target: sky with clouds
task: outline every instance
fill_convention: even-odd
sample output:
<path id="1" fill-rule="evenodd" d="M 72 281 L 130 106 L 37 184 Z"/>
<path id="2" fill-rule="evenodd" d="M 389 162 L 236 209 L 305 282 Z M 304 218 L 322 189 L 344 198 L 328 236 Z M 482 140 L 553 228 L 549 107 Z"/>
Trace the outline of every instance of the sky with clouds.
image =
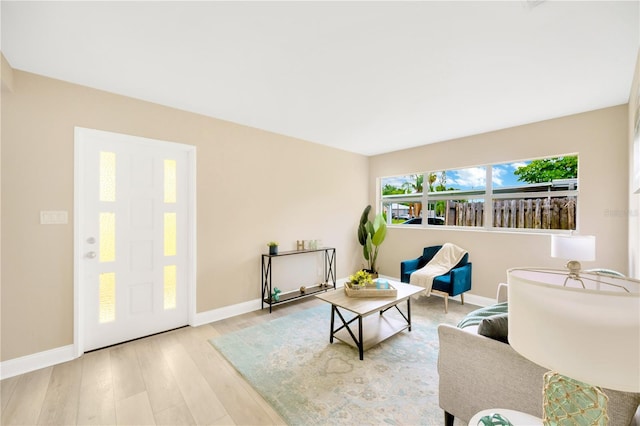
<path id="1" fill-rule="evenodd" d="M 473 167 L 464 169 L 450 170 L 446 170 L 446 184 L 447 188 L 453 188 L 461 190 L 484 189 L 486 184 L 486 167 Z M 517 176 L 513 174 L 517 168 L 528 164 L 530 162 L 513 162 L 493 166 L 492 170 L 493 182 L 493 187 L 504 187 L 517 186 L 524 183 L 518 181 Z M 415 182 L 414 174 L 407 176 L 399 176 L 384 178 L 382 180 L 382 186 L 389 184 L 401 188 L 405 182 Z M 440 179 L 441 170 L 435 173 Z M 437 186 L 439 181 L 435 181 Z"/>

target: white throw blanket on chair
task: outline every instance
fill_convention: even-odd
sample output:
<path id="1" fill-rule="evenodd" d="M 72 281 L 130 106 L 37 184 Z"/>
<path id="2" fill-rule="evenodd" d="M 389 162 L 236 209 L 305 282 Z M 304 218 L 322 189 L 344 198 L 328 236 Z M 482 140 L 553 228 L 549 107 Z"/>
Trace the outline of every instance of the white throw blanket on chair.
<path id="1" fill-rule="evenodd" d="M 447 273 L 460 262 L 467 251 L 451 243 L 445 243 L 429 262 L 422 268 L 413 272 L 410 276 L 410 284 L 419 286 L 425 288 L 427 296 L 429 296 L 432 288 L 434 278 Z"/>

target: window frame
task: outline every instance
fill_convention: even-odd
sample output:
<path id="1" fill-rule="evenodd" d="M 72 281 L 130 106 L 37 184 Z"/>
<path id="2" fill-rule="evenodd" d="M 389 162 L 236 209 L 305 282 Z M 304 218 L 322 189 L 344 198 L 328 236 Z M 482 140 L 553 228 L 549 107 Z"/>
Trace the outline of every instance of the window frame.
<path id="1" fill-rule="evenodd" d="M 421 193 L 382 195 L 381 189 L 377 193 L 379 210 L 386 214 L 388 226 L 404 228 L 460 230 L 469 231 L 469 230 L 514 233 L 554 233 L 563 234 L 575 232 L 579 229 L 579 198 L 580 193 L 579 174 L 579 153 L 567 153 L 533 158 L 525 160 L 517 160 L 464 167 L 444 169 L 445 172 L 461 170 L 477 167 L 484 167 L 486 171 L 485 188 L 481 190 L 443 191 L 433 192 L 425 191 Z M 495 200 L 514 200 L 538 198 L 551 200 L 560 197 L 575 197 L 575 229 L 535 228 L 494 226 L 494 211 L 493 206 Z M 427 219 L 418 224 L 410 224 L 392 223 L 391 205 L 397 203 L 415 203 L 419 202 L 426 206 L 437 201 L 454 200 L 476 200 L 484 202 L 483 221 L 482 225 L 467 226 L 463 225 L 447 225 L 429 224 Z M 529 161 L 566 157 L 577 156 L 578 165 L 577 178 L 559 179 L 537 184 L 521 184 L 518 188 L 528 187 L 532 188 L 546 186 L 548 190 L 508 192 L 508 189 L 514 187 L 501 187 L 495 188 L 493 184 L 493 171 L 495 167 L 507 164 Z M 443 170 L 381 177 L 377 178 L 377 187 L 382 188 L 382 181 L 386 178 L 415 175 L 423 175 L 423 181 L 428 183 L 428 177 L 433 173 L 439 173 Z M 550 190 L 556 181 L 560 185 L 574 185 L 573 189 Z M 493 208 L 486 208 L 487 204 Z M 428 208 L 421 211 L 428 211 Z"/>

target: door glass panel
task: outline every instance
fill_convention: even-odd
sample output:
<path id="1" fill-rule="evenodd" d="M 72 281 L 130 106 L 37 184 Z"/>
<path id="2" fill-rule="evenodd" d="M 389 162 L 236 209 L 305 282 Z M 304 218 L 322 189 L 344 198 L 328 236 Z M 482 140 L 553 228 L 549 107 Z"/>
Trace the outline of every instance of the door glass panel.
<path id="1" fill-rule="evenodd" d="M 164 256 L 172 256 L 176 255 L 176 213 L 164 213 Z"/>
<path id="2" fill-rule="evenodd" d="M 99 262 L 111 262 L 115 261 L 115 234 L 116 230 L 115 226 L 115 213 L 111 212 L 101 212 L 99 218 L 99 237 L 100 241 L 99 246 Z"/>
<path id="3" fill-rule="evenodd" d="M 115 272 L 110 272 L 108 273 L 101 273 L 99 276 L 99 324 L 115 321 Z"/>
<path id="4" fill-rule="evenodd" d="M 164 310 L 172 309 L 176 309 L 176 265 L 168 265 L 164 267 Z"/>
<path id="5" fill-rule="evenodd" d="M 172 160 L 164 159 L 164 203 L 176 203 L 177 190 L 176 171 L 176 161 Z"/>
<path id="6" fill-rule="evenodd" d="M 99 193 L 99 200 L 105 202 L 114 202 L 116 198 L 116 153 L 100 151 L 100 155 L 99 186 L 100 184 Z"/>

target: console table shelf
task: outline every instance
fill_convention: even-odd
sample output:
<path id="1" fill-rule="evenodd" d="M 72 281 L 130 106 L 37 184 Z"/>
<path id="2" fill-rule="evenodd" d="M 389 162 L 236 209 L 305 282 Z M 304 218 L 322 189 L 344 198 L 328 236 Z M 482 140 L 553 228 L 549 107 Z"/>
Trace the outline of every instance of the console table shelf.
<path id="1" fill-rule="evenodd" d="M 269 306 L 269 312 L 271 312 L 273 306 L 314 295 L 332 289 L 336 289 L 336 248 L 324 247 L 322 248 L 301 250 L 285 251 L 274 255 L 268 254 L 262 254 L 262 304 L 261 306 L 264 310 L 265 304 Z M 285 293 L 279 293 L 279 301 L 272 301 L 271 296 L 273 290 L 272 283 L 272 259 L 279 257 L 324 251 L 324 283 L 329 284 L 325 286 L 318 284 L 307 286 L 304 293 L 299 290 L 292 291 Z"/>

